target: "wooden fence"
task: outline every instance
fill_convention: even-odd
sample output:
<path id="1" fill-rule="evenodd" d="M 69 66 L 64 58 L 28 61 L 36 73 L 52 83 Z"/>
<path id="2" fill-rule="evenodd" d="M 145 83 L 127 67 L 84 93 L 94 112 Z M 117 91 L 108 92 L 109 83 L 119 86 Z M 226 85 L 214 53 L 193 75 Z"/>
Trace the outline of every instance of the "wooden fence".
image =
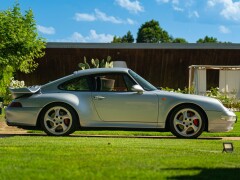
<path id="1" fill-rule="evenodd" d="M 236 44 L 215 44 L 210 45 L 188 44 L 185 45 L 181 44 L 174 44 L 172 45 L 166 44 L 94 44 L 48 43 L 45 56 L 42 58 L 37 60 L 39 66 L 33 73 L 29 74 L 17 73 L 17 79 L 25 81 L 27 85 L 40 85 L 72 73 L 77 70 L 79 70 L 78 64 L 83 61 L 84 56 L 89 60 L 93 58 L 103 59 L 110 55 L 113 60 L 125 60 L 129 68 L 135 71 L 156 86 L 160 87 L 183 88 L 188 86 L 188 67 L 191 65 L 240 65 L 240 45 Z M 211 70 L 207 72 L 207 88 L 218 86 L 218 80 L 219 76 L 218 71 Z"/>

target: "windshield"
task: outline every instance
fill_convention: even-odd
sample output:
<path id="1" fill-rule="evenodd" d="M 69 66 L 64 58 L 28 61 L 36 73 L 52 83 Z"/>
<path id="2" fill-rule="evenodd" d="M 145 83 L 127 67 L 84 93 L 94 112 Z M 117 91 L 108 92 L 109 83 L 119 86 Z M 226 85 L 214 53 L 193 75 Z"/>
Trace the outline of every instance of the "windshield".
<path id="1" fill-rule="evenodd" d="M 157 88 L 151 84 L 139 75 L 134 72 L 135 71 L 129 70 L 129 73 L 141 87 L 146 91 L 152 91 L 157 90 Z"/>

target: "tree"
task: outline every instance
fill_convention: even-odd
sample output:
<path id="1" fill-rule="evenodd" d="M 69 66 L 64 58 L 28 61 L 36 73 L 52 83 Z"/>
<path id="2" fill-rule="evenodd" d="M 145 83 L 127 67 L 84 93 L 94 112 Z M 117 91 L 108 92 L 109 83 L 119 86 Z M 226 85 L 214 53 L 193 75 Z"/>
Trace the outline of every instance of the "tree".
<path id="1" fill-rule="evenodd" d="M 134 41 L 133 35 L 132 35 L 130 31 L 128 31 L 127 34 L 122 37 L 120 37 L 114 36 L 113 39 L 112 43 L 133 43 Z"/>
<path id="2" fill-rule="evenodd" d="M 172 40 L 172 43 L 189 43 L 183 38 L 176 38 Z"/>
<path id="3" fill-rule="evenodd" d="M 121 43 L 122 42 L 122 38 L 120 37 L 114 36 L 113 39 L 112 43 Z"/>
<path id="4" fill-rule="evenodd" d="M 202 40 L 201 38 L 197 40 L 197 43 L 218 43 L 218 42 L 217 38 L 205 36 Z"/>
<path id="5" fill-rule="evenodd" d="M 144 22 L 146 23 L 142 24 L 138 31 L 137 36 L 137 43 L 158 43 L 171 42 L 171 38 L 168 33 L 168 32 L 164 30 L 159 26 L 159 22 L 154 20 L 150 20 L 152 21 Z"/>
<path id="6" fill-rule="evenodd" d="M 132 35 L 130 31 L 128 31 L 127 34 L 122 37 L 122 43 L 133 43 L 134 41 L 133 35 Z"/>
<path id="7" fill-rule="evenodd" d="M 0 11 L 0 70 L 1 68 L 0 75 L 0 96 L 6 93 L 6 87 L 10 84 L 10 79 L 16 71 L 20 71 L 25 73 L 29 73 L 36 69 L 38 65 L 34 60 L 37 58 L 40 58 L 44 56 L 45 43 L 44 39 L 38 37 L 37 29 L 32 10 L 26 11 L 24 15 L 21 12 L 19 4 L 15 4 L 14 7 L 4 11 Z"/>

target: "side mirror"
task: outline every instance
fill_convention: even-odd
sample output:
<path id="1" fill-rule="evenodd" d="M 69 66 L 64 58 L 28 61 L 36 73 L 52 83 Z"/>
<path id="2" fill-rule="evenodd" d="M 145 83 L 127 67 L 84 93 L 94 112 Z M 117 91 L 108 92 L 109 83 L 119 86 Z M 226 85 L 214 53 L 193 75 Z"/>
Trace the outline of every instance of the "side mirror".
<path id="1" fill-rule="evenodd" d="M 144 90 L 143 89 L 140 85 L 133 85 L 131 89 L 131 90 L 140 94 L 143 94 Z"/>

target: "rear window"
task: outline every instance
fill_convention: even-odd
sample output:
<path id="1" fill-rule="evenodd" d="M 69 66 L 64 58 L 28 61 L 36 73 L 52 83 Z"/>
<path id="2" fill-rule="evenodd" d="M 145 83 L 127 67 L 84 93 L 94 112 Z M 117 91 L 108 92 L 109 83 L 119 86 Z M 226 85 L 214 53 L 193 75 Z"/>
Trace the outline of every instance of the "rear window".
<path id="1" fill-rule="evenodd" d="M 89 78 L 85 77 L 80 77 L 73 79 L 63 83 L 64 84 L 59 85 L 59 87 L 58 88 L 62 90 L 71 91 L 90 91 L 91 89 L 89 82 Z"/>

